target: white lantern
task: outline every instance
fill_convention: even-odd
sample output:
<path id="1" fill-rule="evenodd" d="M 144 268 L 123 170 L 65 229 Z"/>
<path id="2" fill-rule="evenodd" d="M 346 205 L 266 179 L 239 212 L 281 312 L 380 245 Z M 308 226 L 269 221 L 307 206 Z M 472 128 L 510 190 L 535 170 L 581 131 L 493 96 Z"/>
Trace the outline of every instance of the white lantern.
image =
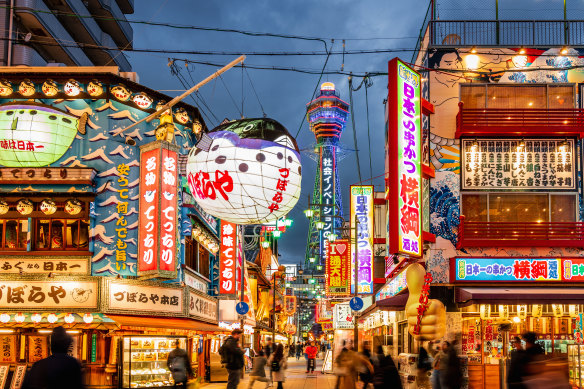
<path id="1" fill-rule="evenodd" d="M 31 201 L 27 199 L 23 199 L 23 200 L 18 201 L 16 208 L 18 212 L 22 215 L 28 215 L 32 213 L 34 207 L 32 202 Z"/>
<path id="2" fill-rule="evenodd" d="M 532 316 L 538 318 L 536 317 L 541 317 L 543 313 L 543 305 L 541 304 L 533 304 L 532 307 Z"/>
<path id="3" fill-rule="evenodd" d="M 13 92 L 13 88 L 10 82 L 6 80 L 0 80 L 0 96 L 5 97 L 11 95 Z"/>
<path id="4" fill-rule="evenodd" d="M 90 96 L 95 97 L 101 96 L 103 93 L 103 87 L 102 83 L 96 80 L 92 80 L 88 85 L 87 87 L 87 91 Z"/>
<path id="5" fill-rule="evenodd" d="M 300 194 L 301 176 L 301 167 L 299 150 L 295 140 L 281 124 L 271 119 L 244 119 L 227 123 L 218 127 L 203 137 L 199 147 L 194 147 L 189 154 L 187 166 L 188 185 L 198 204 L 208 213 L 218 218 L 237 224 L 261 224 L 274 222 L 289 213 L 298 200 Z"/>
<path id="6" fill-rule="evenodd" d="M 70 313 L 64 317 L 64 321 L 68 324 L 70 324 L 74 322 L 75 321 L 75 317 Z"/>
<path id="7" fill-rule="evenodd" d="M 0 313 L 0 322 L 5 323 L 9 322 L 11 317 L 10 315 L 6 313 L 2 313 L 1 315 Z"/>
<path id="8" fill-rule="evenodd" d="M 115 86 L 111 88 L 111 92 L 114 96 L 117 99 L 121 101 L 126 101 L 130 98 L 130 94 L 131 95 L 129 91 L 124 85 L 120 84 Z"/>
<path id="9" fill-rule="evenodd" d="M 29 97 L 33 95 L 36 92 L 34 84 L 29 80 L 25 80 L 20 83 L 19 88 L 19 92 L 22 96 Z"/>
<path id="10" fill-rule="evenodd" d="M 87 324 L 91 324 L 93 322 L 94 318 L 92 314 L 88 313 L 85 313 L 83 317 L 83 321 Z"/>
<path id="11" fill-rule="evenodd" d="M 42 88 L 43 93 L 48 97 L 53 97 L 57 95 L 59 91 L 57 83 L 54 81 L 49 79 L 43 83 Z"/>
<path id="12" fill-rule="evenodd" d="M 7 202 L 2 200 L 0 200 L 0 215 L 2 215 L 6 214 L 9 210 L 9 206 Z"/>
<path id="13" fill-rule="evenodd" d="M 82 89 L 79 83 L 75 80 L 71 79 L 71 80 L 67 81 L 64 86 L 64 91 L 67 96 L 74 97 L 79 95 L 82 90 Z"/>
<path id="14" fill-rule="evenodd" d="M 80 213 L 82 209 L 82 204 L 79 200 L 73 199 L 67 201 L 64 207 L 64 211 L 70 215 L 76 215 Z"/>
<path id="15" fill-rule="evenodd" d="M 52 324 L 56 323 L 58 321 L 58 317 L 54 314 L 52 313 L 47 316 L 47 321 Z"/>
<path id="16" fill-rule="evenodd" d="M 57 209 L 55 202 L 49 199 L 44 199 L 41 203 L 39 207 L 42 212 L 46 215 L 51 215 L 55 213 Z"/>
<path id="17" fill-rule="evenodd" d="M 14 320 L 18 323 L 20 323 L 24 322 L 25 318 L 24 314 L 20 313 L 18 313 L 14 316 Z"/>
<path id="18" fill-rule="evenodd" d="M 40 323 L 42 319 L 42 316 L 38 313 L 33 313 L 35 314 L 31 315 L 31 320 L 35 323 Z"/>
<path id="19" fill-rule="evenodd" d="M 153 101 L 149 96 L 142 92 L 135 95 L 132 100 L 139 108 L 145 109 L 149 108 L 152 105 Z"/>

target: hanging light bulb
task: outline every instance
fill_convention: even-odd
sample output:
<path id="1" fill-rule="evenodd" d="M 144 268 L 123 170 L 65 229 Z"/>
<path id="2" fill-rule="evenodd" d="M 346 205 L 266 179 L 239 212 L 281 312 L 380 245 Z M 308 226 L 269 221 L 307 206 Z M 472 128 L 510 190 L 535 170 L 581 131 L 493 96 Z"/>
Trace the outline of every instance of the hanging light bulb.
<path id="1" fill-rule="evenodd" d="M 83 317 L 83 321 L 87 324 L 89 324 L 93 322 L 94 318 L 92 314 L 90 313 L 85 313 Z"/>
<path id="2" fill-rule="evenodd" d="M 58 317 L 54 314 L 52 313 L 47 316 L 47 321 L 52 324 L 56 323 L 58 319 Z"/>
<path id="3" fill-rule="evenodd" d="M 68 324 L 70 324 L 74 322 L 75 321 L 75 317 L 70 313 L 65 316 L 64 321 Z"/>
<path id="4" fill-rule="evenodd" d="M 5 323 L 9 322 L 11 317 L 10 315 L 6 313 L 2 313 L 1 315 L 0 313 L 0 322 Z"/>
<path id="5" fill-rule="evenodd" d="M 25 318 L 24 314 L 23 314 L 19 312 L 19 313 L 16 314 L 14 318 L 17 323 L 21 323 L 24 322 Z"/>
<path id="6" fill-rule="evenodd" d="M 35 323 L 40 323 L 42 319 L 42 316 L 38 313 L 33 313 L 35 314 L 31 315 L 31 320 Z"/>

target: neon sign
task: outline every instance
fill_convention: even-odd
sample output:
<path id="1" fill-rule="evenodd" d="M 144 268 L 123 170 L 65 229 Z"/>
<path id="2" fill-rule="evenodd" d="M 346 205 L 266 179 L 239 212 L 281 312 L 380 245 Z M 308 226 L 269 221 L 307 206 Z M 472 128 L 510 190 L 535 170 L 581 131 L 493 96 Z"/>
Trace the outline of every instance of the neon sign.
<path id="1" fill-rule="evenodd" d="M 338 240 L 329 244 L 327 252 L 326 262 L 325 293 L 330 296 L 332 295 L 339 296 L 345 296 L 349 294 L 349 288 L 351 280 L 349 278 L 349 268 L 350 244 L 348 240 Z"/>
<path id="2" fill-rule="evenodd" d="M 357 242 L 358 252 L 357 264 L 355 264 L 355 254 L 353 249 L 351 288 L 352 293 L 354 293 L 354 269 L 357 268 L 358 276 L 357 274 L 358 287 L 357 292 L 360 294 L 373 293 L 373 212 L 374 208 L 373 201 L 373 186 L 350 186 L 351 198 L 350 197 L 351 214 L 351 223 L 354 224 L 356 216 L 358 221 L 357 230 L 351 229 L 351 240 Z"/>
<path id="3" fill-rule="evenodd" d="M 221 225 L 221 238 L 219 284 L 220 289 L 219 294 L 232 294 L 236 293 L 236 264 L 237 230 L 237 225 L 222 220 Z"/>

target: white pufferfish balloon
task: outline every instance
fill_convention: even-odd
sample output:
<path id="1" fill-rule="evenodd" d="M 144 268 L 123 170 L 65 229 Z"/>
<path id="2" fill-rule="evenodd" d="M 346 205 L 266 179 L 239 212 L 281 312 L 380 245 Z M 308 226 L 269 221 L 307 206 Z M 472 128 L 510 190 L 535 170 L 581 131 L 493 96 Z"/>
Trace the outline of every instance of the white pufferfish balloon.
<path id="1" fill-rule="evenodd" d="M 188 183 L 194 197 L 206 212 L 218 218 L 237 224 L 258 224 L 274 222 L 291 211 L 298 200 L 301 188 L 301 166 L 299 150 L 296 142 L 283 125 L 272 119 L 262 118 L 237 120 L 222 125 L 214 129 L 206 135 L 211 142 L 208 152 L 200 147 L 206 138 L 190 151 L 187 165 Z"/>

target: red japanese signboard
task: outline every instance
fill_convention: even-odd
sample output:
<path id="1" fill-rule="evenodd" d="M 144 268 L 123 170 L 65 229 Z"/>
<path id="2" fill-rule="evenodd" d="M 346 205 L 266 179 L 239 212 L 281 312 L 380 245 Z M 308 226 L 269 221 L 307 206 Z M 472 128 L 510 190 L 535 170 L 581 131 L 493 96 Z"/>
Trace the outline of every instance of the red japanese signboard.
<path id="1" fill-rule="evenodd" d="M 237 231 L 237 225 L 226 221 L 222 219 L 221 224 L 220 267 L 220 274 L 219 285 L 220 287 L 219 294 L 232 294 L 236 293 L 236 275 Z"/>
<path id="2" fill-rule="evenodd" d="M 288 316 L 292 316 L 295 314 L 296 310 L 297 301 L 296 296 L 285 296 L 284 299 L 284 314 Z"/>
<path id="3" fill-rule="evenodd" d="M 337 241 L 329 243 L 327 250 L 325 284 L 325 293 L 330 296 L 345 296 L 349 295 L 351 282 L 350 275 L 350 245 L 348 240 L 337 240 Z"/>
<path id="4" fill-rule="evenodd" d="M 178 147 L 165 142 L 157 141 L 141 147 L 140 168 L 140 207 L 138 241 L 138 275 L 143 275 L 168 278 L 176 278 L 177 254 L 177 212 L 178 208 L 177 189 L 178 182 L 177 159 L 177 153 Z"/>
<path id="5" fill-rule="evenodd" d="M 420 257 L 422 253 L 422 198 L 421 145 L 422 141 L 421 130 L 421 79 L 420 75 L 400 60 L 396 58 L 389 62 L 389 76 L 387 114 L 386 173 L 388 177 L 386 183 L 387 199 L 389 203 L 389 254 L 395 254 L 399 253 L 412 257 Z"/>

